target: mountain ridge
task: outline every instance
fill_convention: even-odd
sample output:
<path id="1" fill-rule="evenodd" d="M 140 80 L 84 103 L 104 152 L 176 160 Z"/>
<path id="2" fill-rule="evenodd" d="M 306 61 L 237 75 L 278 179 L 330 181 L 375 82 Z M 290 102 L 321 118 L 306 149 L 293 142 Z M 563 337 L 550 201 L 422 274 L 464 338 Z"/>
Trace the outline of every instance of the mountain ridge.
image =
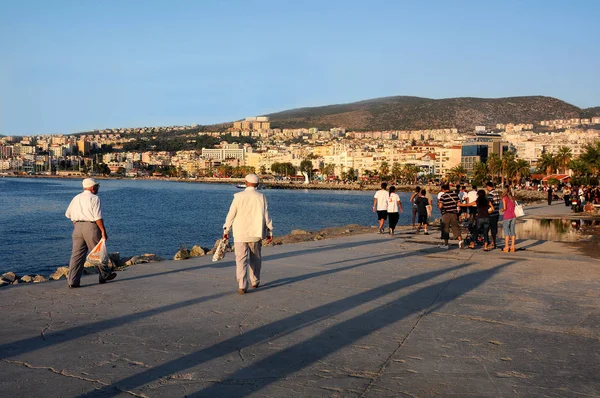
<path id="1" fill-rule="evenodd" d="M 322 129 L 341 127 L 351 130 L 390 130 L 444 128 L 472 129 L 476 125 L 492 126 L 498 123 L 532 123 L 536 121 L 554 119 L 588 117 L 587 114 L 600 114 L 600 107 L 583 109 L 556 98 L 544 96 L 526 96 L 495 98 L 462 97 L 438 99 L 410 96 L 389 96 L 342 104 L 298 108 L 267 114 L 273 128 L 298 128 L 316 127 Z"/>

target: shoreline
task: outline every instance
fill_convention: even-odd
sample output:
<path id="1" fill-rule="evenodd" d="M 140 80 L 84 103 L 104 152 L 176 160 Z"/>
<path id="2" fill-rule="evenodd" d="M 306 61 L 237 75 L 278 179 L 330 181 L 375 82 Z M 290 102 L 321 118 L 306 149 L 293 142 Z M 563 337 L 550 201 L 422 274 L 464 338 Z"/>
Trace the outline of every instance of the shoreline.
<path id="1" fill-rule="evenodd" d="M 309 231 L 297 229 L 293 230 L 287 235 L 274 237 L 273 242 L 268 245 L 264 240 L 262 245 L 268 247 L 331 239 L 357 235 L 374 234 L 377 230 L 377 226 L 367 226 L 356 224 L 349 224 L 344 226 L 334 227 L 328 227 L 314 231 Z M 159 257 L 155 254 L 146 253 L 139 255 L 120 257 L 120 253 L 116 252 L 109 255 L 109 266 L 115 271 L 123 271 L 134 265 L 148 263 L 176 260 L 184 260 L 204 256 L 212 256 L 219 241 L 218 239 L 212 249 L 200 245 L 196 245 L 189 249 L 184 247 L 175 253 L 172 259 Z M 49 277 L 39 274 L 30 274 L 19 276 L 9 270 L 0 277 L 0 287 L 14 284 L 44 282 L 66 278 L 68 269 L 65 265 L 57 268 Z M 599 257 L 597 250 L 600 234 L 594 234 L 591 239 L 574 242 L 547 241 L 571 245 L 581 254 L 594 259 Z M 522 219 L 561 219 L 565 220 L 582 219 L 600 220 L 600 217 L 578 215 L 558 214 L 536 214 L 534 207 L 534 212 Z M 433 219 L 429 226 L 432 233 L 429 237 L 430 242 L 412 240 L 414 244 L 424 243 L 437 244 L 436 236 L 439 232 L 439 219 Z M 394 235 L 410 235 L 410 239 L 421 235 L 415 233 L 410 225 L 398 225 Z M 86 266 L 83 275 L 98 274 L 94 267 Z M 227 251 L 232 253 L 230 246 Z M 523 236 L 524 240 L 530 239 Z"/>
<path id="2" fill-rule="evenodd" d="M 380 183 L 371 184 L 349 183 L 328 183 L 322 182 L 305 184 L 302 182 L 289 181 L 281 182 L 269 180 L 262 180 L 260 185 L 265 189 L 315 190 L 363 191 L 370 191 L 374 192 L 380 189 Z M 198 177 L 193 179 L 189 179 L 168 177 L 135 177 L 137 178 L 94 176 L 94 178 L 98 180 L 152 181 L 165 181 L 183 183 L 194 183 L 215 184 L 236 185 L 244 182 L 244 178 L 230 178 Z M 531 204 L 542 203 L 546 201 L 546 193 L 542 191 L 532 190 L 517 190 L 515 193 L 515 198 L 524 203 Z M 417 186 L 428 189 L 432 195 L 436 195 L 440 191 L 440 187 L 437 185 L 400 184 L 395 186 L 397 192 L 413 192 Z M 5 178 L 59 179 L 76 180 L 82 180 L 81 176 L 34 175 L 33 175 L 6 175 Z"/>

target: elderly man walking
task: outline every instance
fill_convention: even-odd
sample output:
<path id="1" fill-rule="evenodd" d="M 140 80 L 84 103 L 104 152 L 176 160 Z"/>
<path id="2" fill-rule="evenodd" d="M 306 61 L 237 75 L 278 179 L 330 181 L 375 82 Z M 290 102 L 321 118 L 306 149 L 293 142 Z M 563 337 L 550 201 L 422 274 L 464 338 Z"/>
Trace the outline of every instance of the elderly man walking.
<path id="1" fill-rule="evenodd" d="M 103 219 L 101 202 L 98 196 L 99 185 L 93 178 L 87 178 L 82 181 L 84 191 L 74 197 L 66 211 L 65 216 L 73 222 L 74 227 L 72 235 L 72 252 L 69 265 L 68 280 L 69 288 L 76 288 L 80 287 L 80 282 L 87 253 L 95 247 L 101 239 L 108 240 Z M 115 278 L 117 274 L 101 267 L 97 267 L 99 274 L 99 283 L 104 283 Z"/>
<path id="2" fill-rule="evenodd" d="M 245 294 L 248 287 L 248 277 L 253 288 L 258 288 L 260 281 L 260 275 L 262 259 L 261 253 L 262 239 L 268 236 L 268 243 L 272 241 L 273 224 L 269 214 L 267 201 L 264 195 L 256 190 L 259 183 L 259 177 L 254 174 L 250 174 L 245 177 L 245 191 L 235 194 L 224 224 L 224 239 L 228 239 L 230 230 L 233 229 L 235 253 L 236 259 L 236 275 L 238 283 L 238 294 Z"/>

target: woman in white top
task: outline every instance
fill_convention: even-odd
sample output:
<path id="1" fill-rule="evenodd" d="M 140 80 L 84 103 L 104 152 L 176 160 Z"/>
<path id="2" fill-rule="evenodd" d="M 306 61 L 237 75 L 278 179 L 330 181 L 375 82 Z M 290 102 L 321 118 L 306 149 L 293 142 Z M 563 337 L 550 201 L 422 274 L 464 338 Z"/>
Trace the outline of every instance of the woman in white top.
<path id="1" fill-rule="evenodd" d="M 387 209 L 389 224 L 389 232 L 390 236 L 393 235 L 394 230 L 398 222 L 399 218 L 399 211 L 403 211 L 402 205 L 399 197 L 395 192 L 395 187 L 391 186 L 389 190 L 389 196 Z"/>

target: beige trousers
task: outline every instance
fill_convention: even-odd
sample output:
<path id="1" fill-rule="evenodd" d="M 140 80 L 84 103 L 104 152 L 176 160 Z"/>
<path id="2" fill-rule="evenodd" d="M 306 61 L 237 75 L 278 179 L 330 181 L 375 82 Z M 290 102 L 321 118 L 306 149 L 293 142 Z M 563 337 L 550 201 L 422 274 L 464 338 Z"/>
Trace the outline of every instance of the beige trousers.
<path id="1" fill-rule="evenodd" d="M 259 240 L 258 242 L 235 242 L 234 244 L 236 261 L 236 275 L 239 289 L 248 289 L 248 274 L 251 285 L 255 285 L 260 282 L 261 260 L 261 248 L 262 244 Z"/>
<path id="2" fill-rule="evenodd" d="M 93 222 L 79 222 L 75 224 L 72 235 L 72 252 L 69 265 L 68 280 L 68 285 L 79 285 L 84 270 L 84 266 L 87 254 L 96 246 L 102 237 L 101 229 Z M 96 267 L 99 273 L 99 279 L 103 281 L 111 272 L 105 267 Z"/>

